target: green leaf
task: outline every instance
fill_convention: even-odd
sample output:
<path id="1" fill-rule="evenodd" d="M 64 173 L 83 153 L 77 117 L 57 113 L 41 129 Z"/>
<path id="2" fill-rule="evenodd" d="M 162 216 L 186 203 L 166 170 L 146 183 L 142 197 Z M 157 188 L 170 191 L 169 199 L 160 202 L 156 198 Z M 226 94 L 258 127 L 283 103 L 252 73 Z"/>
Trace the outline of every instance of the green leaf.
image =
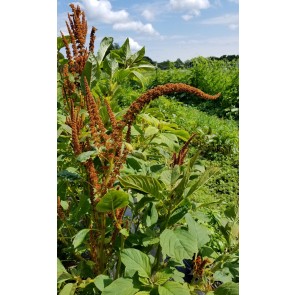
<path id="1" fill-rule="evenodd" d="M 142 192 L 150 194 L 150 195 L 160 199 L 161 198 L 163 198 L 163 193 L 164 189 L 157 179 L 153 178 L 153 177 L 142 175 L 128 175 L 130 176 L 120 177 L 119 178 L 121 185 L 127 188 L 132 188 Z"/>
<path id="2" fill-rule="evenodd" d="M 219 171 L 219 168 L 215 167 L 212 167 L 208 169 L 196 179 L 192 181 L 191 181 L 187 184 L 188 188 L 186 189 L 184 193 L 185 197 L 188 197 L 196 191 L 206 183 L 213 175 Z"/>
<path id="3" fill-rule="evenodd" d="M 149 295 L 150 293 L 150 291 L 140 291 L 135 294 L 136 295 Z"/>
<path id="4" fill-rule="evenodd" d="M 129 236 L 129 232 L 126 228 L 123 228 L 119 231 L 123 236 L 128 237 Z"/>
<path id="5" fill-rule="evenodd" d="M 65 268 L 61 262 L 59 258 L 57 258 L 57 274 L 58 276 L 63 273 L 67 273 L 66 269 Z"/>
<path id="6" fill-rule="evenodd" d="M 162 286 L 159 286 L 158 289 L 159 295 L 190 295 L 190 294 L 189 290 L 179 283 L 171 281 L 167 282 Z"/>
<path id="7" fill-rule="evenodd" d="M 81 162 L 85 162 L 93 155 L 97 153 L 96 151 L 86 151 L 88 152 L 84 152 L 78 155 L 77 160 Z"/>
<path id="8" fill-rule="evenodd" d="M 171 133 L 175 135 L 179 138 L 184 141 L 186 141 L 190 138 L 190 134 L 185 130 L 169 130 L 169 133 Z"/>
<path id="9" fill-rule="evenodd" d="M 69 283 L 65 285 L 59 294 L 60 295 L 73 295 L 75 294 L 76 286 L 76 285 L 72 283 Z"/>
<path id="10" fill-rule="evenodd" d="M 142 243 L 144 247 L 148 247 L 146 246 L 151 245 L 159 243 L 159 241 L 160 241 L 158 237 L 145 237 L 147 238 L 143 238 Z"/>
<path id="11" fill-rule="evenodd" d="M 131 64 L 141 61 L 145 54 L 145 47 L 143 47 L 138 51 L 136 52 L 132 55 L 131 56 L 129 60 L 131 63 Z"/>
<path id="12" fill-rule="evenodd" d="M 113 50 L 111 52 L 111 57 L 117 59 L 118 62 L 122 64 L 126 67 L 127 65 L 127 60 L 131 57 L 131 53 L 129 41 L 129 38 L 127 38 L 123 44 L 119 49 Z"/>
<path id="13" fill-rule="evenodd" d="M 109 190 L 105 196 L 103 196 L 103 197 L 97 205 L 96 208 L 99 212 L 107 212 L 112 211 L 119 208 L 123 208 L 127 206 L 129 202 L 129 194 L 125 192 L 116 190 Z"/>
<path id="14" fill-rule="evenodd" d="M 168 226 L 173 225 L 177 222 L 183 218 L 188 211 L 188 206 L 184 206 L 177 208 L 170 217 L 168 222 Z"/>
<path id="15" fill-rule="evenodd" d="M 210 232 L 207 227 L 196 222 L 188 212 L 185 216 L 186 221 L 188 225 L 188 230 L 192 236 L 193 236 L 196 238 L 199 250 L 202 246 L 203 246 L 210 241 L 209 232 L 210 234 Z"/>
<path id="16" fill-rule="evenodd" d="M 105 288 L 112 283 L 112 279 L 109 278 L 111 277 L 101 274 L 94 278 L 94 283 L 97 288 L 101 291 L 105 290 L 103 289 Z"/>
<path id="17" fill-rule="evenodd" d="M 136 249 L 130 248 L 122 250 L 121 255 L 121 259 L 126 268 L 138 271 L 138 276 L 149 278 L 151 275 L 151 266 L 150 261 L 148 256 L 142 252 Z"/>
<path id="18" fill-rule="evenodd" d="M 153 280 L 156 285 L 161 285 L 165 283 L 171 276 L 171 274 L 164 272 L 157 272 L 155 275 Z"/>
<path id="19" fill-rule="evenodd" d="M 134 75 L 135 79 L 135 80 L 139 81 L 142 86 L 144 86 L 144 84 L 146 80 L 145 76 L 140 73 L 140 72 L 134 70 L 130 73 Z"/>
<path id="20" fill-rule="evenodd" d="M 160 178 L 165 184 L 171 188 L 172 188 L 180 176 L 180 169 L 179 165 L 175 165 L 172 169 L 163 171 L 161 174 Z"/>
<path id="21" fill-rule="evenodd" d="M 137 294 L 135 293 L 139 291 L 139 288 L 135 288 L 133 285 L 132 279 L 123 278 L 119 278 L 103 289 L 102 294 L 103 295 L 132 295 Z"/>
<path id="22" fill-rule="evenodd" d="M 73 279 L 72 275 L 67 272 L 65 268 L 62 264 L 60 260 L 59 259 L 58 257 L 57 259 L 57 283 L 60 283 L 70 279 Z"/>
<path id="23" fill-rule="evenodd" d="M 101 71 L 97 63 L 97 61 L 93 54 L 90 54 L 90 55 L 86 63 L 81 76 L 81 82 L 82 90 L 85 91 L 85 88 L 84 77 L 86 77 L 88 84 L 90 87 L 90 89 L 92 89 L 98 81 L 100 74 Z"/>
<path id="24" fill-rule="evenodd" d="M 158 218 L 158 213 L 156 208 L 155 203 L 150 203 L 149 209 L 145 211 L 145 215 L 144 218 L 143 218 L 147 226 L 149 227 L 157 222 Z"/>
<path id="25" fill-rule="evenodd" d="M 113 42 L 113 38 L 111 37 L 104 37 L 101 42 L 100 45 L 99 49 L 97 53 L 97 61 L 99 65 L 100 65 L 105 57 L 107 50 L 109 49 Z"/>
<path id="26" fill-rule="evenodd" d="M 107 56 L 104 61 L 103 64 L 103 68 L 107 74 L 111 76 L 111 78 L 113 77 L 116 72 L 119 68 L 119 66 L 118 62 L 114 59 Z"/>
<path id="27" fill-rule="evenodd" d="M 191 259 L 194 253 L 198 253 L 198 248 L 197 239 L 187 231 L 180 229 L 172 230 L 166 228 L 160 236 L 160 244 L 162 248 L 163 254 L 164 256 L 167 255 L 174 259 L 175 261 L 180 262 L 184 259 Z"/>
<path id="28" fill-rule="evenodd" d="M 215 295 L 239 295 L 239 285 L 238 283 L 230 282 L 226 282 L 218 287 L 214 292 Z"/>
<path id="29" fill-rule="evenodd" d="M 178 146 L 175 142 L 175 141 L 171 139 L 169 135 L 173 135 L 172 134 L 164 133 L 162 133 L 152 140 L 151 143 L 155 143 L 160 145 L 164 145 L 168 147 L 171 151 L 176 151 L 176 150 Z"/>
<path id="30" fill-rule="evenodd" d="M 82 229 L 84 230 L 80 230 L 75 236 L 74 241 L 73 239 L 73 244 L 74 248 L 76 248 L 80 245 L 81 245 L 89 231 L 91 230 L 89 229 Z"/>
<path id="31" fill-rule="evenodd" d="M 153 126 L 148 126 L 145 130 L 144 137 L 146 138 L 154 135 L 158 133 L 159 131 L 159 129 Z"/>
<path id="32" fill-rule="evenodd" d="M 224 283 L 228 282 L 232 282 L 233 276 L 228 267 L 225 267 L 220 270 L 215 271 L 213 277 L 215 281 L 220 281 Z"/>

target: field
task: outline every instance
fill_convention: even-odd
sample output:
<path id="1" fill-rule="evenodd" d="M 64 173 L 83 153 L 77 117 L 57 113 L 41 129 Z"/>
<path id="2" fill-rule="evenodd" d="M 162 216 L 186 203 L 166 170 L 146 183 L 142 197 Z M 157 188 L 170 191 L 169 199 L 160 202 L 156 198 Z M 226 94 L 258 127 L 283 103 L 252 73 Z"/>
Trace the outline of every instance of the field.
<path id="1" fill-rule="evenodd" d="M 165 70 L 149 62 L 144 48 L 132 54 L 128 38 L 121 47 L 115 48 L 112 37 L 104 37 L 98 49 L 94 47 L 95 30 L 91 31 L 90 43 L 88 48 L 85 44 L 87 30 L 83 30 L 85 24 L 79 9 L 73 7 L 74 19 L 68 36 L 58 37 L 58 79 L 57 86 L 58 120 L 57 147 L 58 151 L 57 242 L 58 251 L 57 270 L 57 290 L 60 295 L 81 294 L 123 295 L 170 294 L 186 294 L 233 295 L 238 294 L 239 276 L 239 256 L 238 175 L 239 165 L 238 144 L 239 76 L 239 59 L 197 57 L 181 67 L 171 61 Z"/>

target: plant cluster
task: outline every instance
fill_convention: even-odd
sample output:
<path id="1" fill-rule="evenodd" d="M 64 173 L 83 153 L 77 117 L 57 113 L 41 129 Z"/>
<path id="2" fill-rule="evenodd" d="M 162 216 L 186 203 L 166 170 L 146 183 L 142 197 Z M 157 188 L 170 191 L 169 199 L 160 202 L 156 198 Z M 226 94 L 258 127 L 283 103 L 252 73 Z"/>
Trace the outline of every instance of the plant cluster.
<path id="1" fill-rule="evenodd" d="M 237 278 L 236 268 L 224 263 L 221 253 L 214 252 L 211 238 L 215 228 L 224 228 L 225 241 L 231 228 L 231 220 L 223 221 L 221 225 L 213 217 L 207 225 L 192 214 L 192 210 L 196 205 L 192 198 L 201 187 L 219 171 L 216 167 L 206 169 L 199 163 L 199 152 L 188 158 L 189 146 L 196 136 L 181 129 L 175 124 L 159 120 L 144 112 L 148 104 L 160 96 L 178 92 L 185 92 L 207 99 L 216 100 L 221 94 L 209 95 L 196 88 L 182 83 L 159 85 L 143 93 L 126 110 L 120 110 L 118 99 L 124 90 L 123 85 L 130 80 L 140 85 L 144 85 L 144 72 L 152 68 L 144 59 L 144 48 L 135 53 L 131 53 L 128 38 L 120 49 L 112 49 L 113 38 L 103 38 L 98 53 L 94 54 L 95 27 L 91 30 L 89 46 L 86 48 L 87 23 L 84 12 L 77 6 L 71 4 L 72 14 L 68 14 L 68 36 L 61 35 L 58 41 L 58 193 L 57 205 L 58 225 L 58 290 L 60 295 L 75 294 L 149 294 L 189 294 L 199 291 L 215 294 L 235 294 L 238 285 L 231 278 Z M 191 258 L 193 280 L 184 280 L 186 270 L 182 269 Z M 225 271 L 225 264 L 229 271 L 229 275 L 213 277 L 216 271 Z M 232 259 L 234 253 L 229 243 L 226 255 Z M 59 51 L 65 46 L 66 57 Z M 218 282 L 224 283 L 213 292 Z"/>

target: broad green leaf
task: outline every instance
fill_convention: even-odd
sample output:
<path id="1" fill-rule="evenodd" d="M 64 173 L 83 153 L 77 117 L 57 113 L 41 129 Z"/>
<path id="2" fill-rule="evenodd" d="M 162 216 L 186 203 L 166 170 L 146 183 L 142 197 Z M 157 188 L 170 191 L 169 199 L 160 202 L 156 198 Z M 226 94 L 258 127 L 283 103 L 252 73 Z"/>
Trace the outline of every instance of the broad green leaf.
<path id="1" fill-rule="evenodd" d="M 114 190 L 109 190 L 105 196 L 100 200 L 96 207 L 96 209 L 100 212 L 107 212 L 112 211 L 119 208 L 123 208 L 127 206 L 129 202 L 129 197 L 128 193 L 122 191 Z"/>
<path id="2" fill-rule="evenodd" d="M 133 286 L 133 284 L 132 279 L 124 278 L 119 278 L 103 289 L 102 294 L 103 295 L 132 295 L 136 294 L 139 290 L 139 289 Z"/>
<path id="3" fill-rule="evenodd" d="M 165 283 L 171 276 L 171 274 L 164 272 L 157 272 L 154 277 L 153 280 L 156 285 L 161 285 Z"/>
<path id="4" fill-rule="evenodd" d="M 73 244 L 74 248 L 76 248 L 83 243 L 84 240 L 86 236 L 90 230 L 91 229 L 82 229 L 84 230 L 80 230 L 75 236 L 74 241 L 73 239 Z"/>
<path id="5" fill-rule="evenodd" d="M 158 289 L 159 295 L 190 295 L 190 293 L 188 289 L 179 283 L 178 282 L 168 281 L 163 286 L 159 286 Z"/>
<path id="6" fill-rule="evenodd" d="M 214 292 L 215 295 L 239 295 L 239 285 L 238 283 L 230 282 L 226 282 L 218 287 Z"/>
<path id="7" fill-rule="evenodd" d="M 104 37 L 101 42 L 100 45 L 99 49 L 97 53 L 97 61 L 99 65 L 100 65 L 105 57 L 105 55 L 108 49 L 109 49 L 113 42 L 113 38 L 111 37 Z"/>
<path id="8" fill-rule="evenodd" d="M 165 184 L 171 188 L 172 188 L 180 176 L 180 169 L 179 165 L 175 165 L 172 169 L 163 171 L 161 174 L 160 178 Z"/>
<path id="9" fill-rule="evenodd" d="M 103 289 L 105 288 L 113 282 L 113 280 L 108 276 L 101 274 L 94 278 L 94 283 L 97 288 L 101 291 L 105 290 Z"/>
<path id="10" fill-rule="evenodd" d="M 141 61 L 145 54 L 145 47 L 142 47 L 141 49 L 136 52 L 132 55 L 131 56 L 129 60 L 131 65 L 134 63 Z"/>
<path id="11" fill-rule="evenodd" d="M 85 162 L 89 159 L 90 159 L 91 156 L 97 153 L 96 151 L 86 151 L 88 152 L 84 152 L 78 155 L 77 160 L 81 162 Z"/>
<path id="12" fill-rule="evenodd" d="M 216 281 L 220 281 L 224 283 L 228 282 L 232 282 L 233 276 L 228 267 L 225 267 L 220 270 L 215 271 L 213 275 L 214 280 Z"/>
<path id="13" fill-rule="evenodd" d="M 180 262 L 184 259 L 191 259 L 194 253 L 197 253 L 198 251 L 197 239 L 187 231 L 180 229 L 172 230 L 166 228 L 160 236 L 160 243 L 164 256 L 167 255 L 174 259 L 175 261 Z"/>
<path id="14" fill-rule="evenodd" d="M 76 286 L 76 285 L 72 283 L 69 283 L 65 285 L 59 294 L 60 295 L 73 295 L 75 294 Z"/>
<path id="15" fill-rule="evenodd" d="M 119 66 L 118 62 L 114 59 L 107 56 L 104 61 L 103 64 L 103 68 L 107 74 L 111 76 L 111 78 L 113 77 L 116 72 L 119 68 Z"/>
<path id="16" fill-rule="evenodd" d="M 91 90 L 94 87 L 98 80 L 100 76 L 101 71 L 97 63 L 97 61 L 93 54 L 91 53 L 86 63 L 81 76 L 81 82 L 82 90 L 85 91 L 84 78 L 85 77 L 86 77 L 88 84 Z"/>
<path id="17" fill-rule="evenodd" d="M 151 143 L 155 143 L 159 145 L 164 145 L 168 147 L 171 151 L 176 151 L 176 150 L 178 146 L 175 142 L 175 141 L 171 139 L 168 133 L 163 133 L 161 134 L 160 134 L 155 138 L 151 141 Z M 172 135 L 171 133 L 170 135 Z"/>
<path id="18" fill-rule="evenodd" d="M 163 198 L 163 193 L 164 189 L 162 185 L 160 184 L 158 180 L 152 177 L 143 175 L 129 175 L 131 176 L 119 177 L 120 182 L 124 187 L 128 188 L 132 188 L 142 192 L 147 193 L 157 198 Z"/>
<path id="19" fill-rule="evenodd" d="M 142 118 L 144 121 L 156 127 L 157 126 L 159 125 L 160 121 L 154 117 L 150 115 L 146 114 L 140 114 L 138 117 Z"/>
<path id="20" fill-rule="evenodd" d="M 138 275 L 144 277 L 149 278 L 151 274 L 151 266 L 149 258 L 146 254 L 136 249 L 132 248 L 130 248 L 122 250 L 121 255 L 121 259 L 126 268 L 138 271 Z"/>
<path id="21" fill-rule="evenodd" d="M 148 126 L 145 130 L 144 137 L 146 138 L 154 135 L 158 133 L 159 131 L 159 129 L 153 126 Z"/>
<path id="22" fill-rule="evenodd" d="M 185 197 L 188 197 L 196 191 L 206 183 L 213 175 L 219 171 L 219 168 L 215 167 L 212 167 L 208 169 L 196 179 L 195 179 L 187 184 L 188 188 L 186 189 L 184 193 Z"/>
<path id="23" fill-rule="evenodd" d="M 70 279 L 73 279 L 72 275 L 67 272 L 65 268 L 62 264 L 60 260 L 59 259 L 58 257 L 57 259 L 57 283 L 60 283 Z"/>
<path id="24" fill-rule="evenodd" d="M 168 226 L 173 225 L 177 222 L 183 218 L 188 211 L 188 206 L 184 206 L 177 208 L 170 217 L 168 222 Z"/>
<path id="25" fill-rule="evenodd" d="M 207 227 L 196 222 L 188 212 L 185 216 L 186 221 L 188 225 L 188 230 L 192 236 L 193 236 L 196 238 L 199 250 L 202 246 L 203 246 L 210 241 L 209 232 L 210 234 L 210 232 Z"/>
<path id="26" fill-rule="evenodd" d="M 73 276 L 71 274 L 67 273 L 63 273 L 57 277 L 57 282 L 58 284 L 64 282 L 68 280 L 73 280 Z"/>
<path id="27" fill-rule="evenodd" d="M 140 72 L 134 70 L 130 73 L 134 75 L 136 81 L 137 79 L 143 87 L 144 86 L 146 78 L 145 80 L 145 76 L 140 73 Z"/>
<path id="28" fill-rule="evenodd" d="M 146 246 L 156 244 L 160 242 L 158 241 L 160 241 L 158 237 L 145 237 L 147 238 L 143 238 L 142 243 L 145 248 Z"/>
<path id="29" fill-rule="evenodd" d="M 149 209 L 145 211 L 145 215 L 143 219 L 144 219 L 147 226 L 149 227 L 156 223 L 158 219 L 158 213 L 156 208 L 155 203 L 150 203 Z"/>
<path id="30" fill-rule="evenodd" d="M 187 131 L 183 130 L 178 130 L 170 129 L 169 132 L 175 135 L 179 138 L 184 141 L 187 141 L 190 137 L 190 135 Z"/>
<path id="31" fill-rule="evenodd" d="M 57 274 L 58 276 L 63 273 L 67 273 L 66 269 L 65 268 L 61 262 L 59 258 L 57 258 Z"/>
<path id="32" fill-rule="evenodd" d="M 126 228 L 123 228 L 119 231 L 123 236 L 128 237 L 129 236 L 129 232 Z"/>
<path id="33" fill-rule="evenodd" d="M 135 294 L 136 295 L 148 295 L 151 293 L 148 291 L 140 291 Z"/>

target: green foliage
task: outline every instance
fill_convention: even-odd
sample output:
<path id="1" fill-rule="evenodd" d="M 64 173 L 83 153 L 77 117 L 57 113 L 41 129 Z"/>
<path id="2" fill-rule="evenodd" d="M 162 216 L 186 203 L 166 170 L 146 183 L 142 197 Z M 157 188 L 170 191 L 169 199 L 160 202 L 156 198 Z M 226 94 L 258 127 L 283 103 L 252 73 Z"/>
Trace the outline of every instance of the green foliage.
<path id="1" fill-rule="evenodd" d="M 216 114 L 223 117 L 238 119 L 239 97 L 239 69 L 238 65 L 239 59 L 233 59 L 232 61 L 222 60 L 214 60 L 201 57 L 192 60 L 194 64 L 192 70 L 193 74 L 192 85 L 207 93 L 217 93 L 221 91 L 222 95 L 215 105 L 211 101 L 204 102 L 200 100 L 192 98 L 194 102 L 200 109 L 212 114 Z"/>

